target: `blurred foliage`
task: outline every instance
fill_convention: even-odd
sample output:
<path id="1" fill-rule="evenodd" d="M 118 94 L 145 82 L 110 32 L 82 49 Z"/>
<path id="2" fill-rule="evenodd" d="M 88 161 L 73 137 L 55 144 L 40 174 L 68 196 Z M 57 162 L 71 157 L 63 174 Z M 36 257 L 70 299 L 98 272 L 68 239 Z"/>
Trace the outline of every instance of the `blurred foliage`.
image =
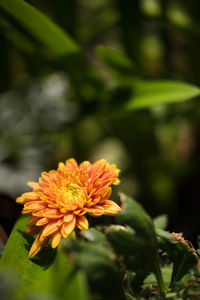
<path id="1" fill-rule="evenodd" d="M 0 275 L 2 278 L 0 289 L 2 288 L 1 299 L 55 299 L 77 299 L 84 300 L 89 299 L 85 278 L 83 273 L 74 269 L 73 265 L 69 261 L 69 260 L 62 252 L 58 251 L 58 254 L 49 247 L 42 252 L 41 256 L 32 261 L 28 257 L 29 248 L 32 238 L 25 233 L 25 229 L 27 221 L 27 217 L 23 218 L 19 219 L 11 235 L 8 243 L 0 261 Z M 10 292 L 9 285 L 12 287 Z"/>
<path id="2" fill-rule="evenodd" d="M 26 190 L 26 181 L 37 179 L 41 171 L 56 168 L 57 162 L 74 156 L 79 162 L 86 160 L 94 161 L 103 157 L 116 164 L 122 170 L 120 190 L 138 199 L 152 217 L 165 213 L 169 216 L 168 230 L 172 231 L 183 232 L 185 237 L 195 243 L 200 228 L 199 209 L 199 156 L 200 142 L 199 121 L 200 117 L 199 97 L 187 102 L 179 102 L 199 95 L 200 64 L 199 59 L 200 46 L 199 42 L 200 30 L 200 2 L 193 0 L 189 1 L 169 0 L 95 0 L 91 1 L 81 0 L 40 1 L 32 0 L 0 0 L 0 58 L 1 62 L 0 75 L 0 222 L 9 234 L 19 212 L 13 200 Z M 197 281 L 195 277 L 180 289 L 180 297 L 195 292 Z M 161 236 L 159 241 L 171 249 L 169 238 Z M 94 225 L 109 222 L 103 217 L 90 222 Z M 116 268 L 110 265 L 110 272 L 120 281 Z M 162 224 L 162 230 L 166 220 L 157 220 L 154 224 Z M 116 201 L 118 188 L 112 194 Z M 142 275 L 133 279 L 141 281 Z M 184 253 L 182 248 L 176 251 Z M 130 294 L 127 299 L 134 299 Z"/>

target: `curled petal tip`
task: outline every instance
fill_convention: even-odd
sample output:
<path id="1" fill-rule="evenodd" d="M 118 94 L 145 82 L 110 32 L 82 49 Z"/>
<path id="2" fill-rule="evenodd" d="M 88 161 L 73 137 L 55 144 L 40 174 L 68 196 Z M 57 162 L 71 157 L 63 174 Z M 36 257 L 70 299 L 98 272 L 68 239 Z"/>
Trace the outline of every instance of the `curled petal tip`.
<path id="1" fill-rule="evenodd" d="M 40 235 L 42 234 L 39 234 L 32 245 L 32 246 L 29 252 L 29 258 L 32 258 L 37 255 L 37 254 L 44 246 L 49 240 L 49 238 L 46 238 L 45 236 L 45 238 Z"/>
<path id="2" fill-rule="evenodd" d="M 61 233 L 60 232 L 56 232 L 53 236 L 52 238 L 51 245 L 53 249 L 57 247 L 61 239 Z"/>
<path id="3" fill-rule="evenodd" d="M 79 216 L 77 219 L 77 226 L 80 230 L 84 230 L 88 229 L 89 225 L 87 218 L 84 216 Z"/>
<path id="4" fill-rule="evenodd" d="M 31 181 L 27 182 L 27 185 L 34 190 L 35 188 L 36 190 L 39 186 L 37 182 L 36 182 Z"/>
<path id="5" fill-rule="evenodd" d="M 16 202 L 20 204 L 24 204 L 25 200 L 24 202 L 24 197 L 21 196 L 17 198 L 16 201 Z"/>
<path id="6" fill-rule="evenodd" d="M 76 218 L 74 217 L 75 218 L 71 221 L 67 223 L 65 223 L 62 225 L 61 232 L 62 236 L 65 238 L 70 235 L 73 231 L 76 225 Z"/>
<path id="7" fill-rule="evenodd" d="M 109 200 L 105 200 L 103 204 L 102 202 L 103 209 L 104 207 L 105 214 L 113 216 L 117 214 L 121 211 L 121 207 L 113 201 Z"/>
<path id="8" fill-rule="evenodd" d="M 112 183 L 115 185 L 119 185 L 120 184 L 120 180 L 118 179 L 117 179 Z"/>

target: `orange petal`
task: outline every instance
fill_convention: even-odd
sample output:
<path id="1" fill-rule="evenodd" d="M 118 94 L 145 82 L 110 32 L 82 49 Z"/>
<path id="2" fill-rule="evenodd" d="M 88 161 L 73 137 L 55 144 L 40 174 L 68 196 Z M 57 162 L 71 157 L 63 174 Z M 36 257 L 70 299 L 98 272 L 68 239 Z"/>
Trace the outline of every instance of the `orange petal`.
<path id="1" fill-rule="evenodd" d="M 51 176 L 50 174 L 51 170 L 50 172 L 46 173 L 48 172 L 43 172 L 41 173 L 41 177 L 39 179 L 39 187 L 42 188 L 48 188 L 51 182 Z"/>
<path id="2" fill-rule="evenodd" d="M 43 216 L 46 217 L 53 219 L 57 219 L 62 217 L 63 215 L 58 209 L 50 208 L 46 208 L 43 212 Z"/>
<path id="3" fill-rule="evenodd" d="M 83 162 L 79 165 L 79 169 L 81 170 L 85 170 L 86 171 L 90 168 L 91 164 L 89 161 L 85 161 Z"/>
<path id="4" fill-rule="evenodd" d="M 33 189 L 33 190 L 39 188 L 39 184 L 38 183 L 33 181 L 29 181 L 28 183 L 27 181 L 27 185 Z"/>
<path id="5" fill-rule="evenodd" d="M 78 165 L 75 159 L 71 158 L 72 159 L 68 159 L 65 163 L 66 167 L 70 169 L 72 170 L 70 171 L 75 171 L 78 167 Z"/>
<path id="6" fill-rule="evenodd" d="M 22 196 L 21 196 L 17 198 L 16 201 L 16 202 L 20 204 L 24 204 L 25 202 L 25 198 Z"/>
<path id="7" fill-rule="evenodd" d="M 112 190 L 110 187 L 105 187 L 107 188 L 103 188 L 101 192 L 101 198 L 108 199 L 110 197 Z"/>
<path id="8" fill-rule="evenodd" d="M 50 237 L 44 237 L 40 234 L 39 234 L 32 245 L 32 246 L 29 253 L 29 258 L 33 258 L 46 244 L 49 241 Z"/>
<path id="9" fill-rule="evenodd" d="M 34 202 L 29 202 L 24 205 L 24 210 L 33 210 L 31 211 L 39 210 L 43 209 L 47 207 L 47 204 L 45 202 L 41 201 L 32 201 Z"/>
<path id="10" fill-rule="evenodd" d="M 90 178 L 92 182 L 102 174 L 104 170 L 106 165 L 106 160 L 104 159 L 100 159 L 102 160 L 99 160 L 92 164 L 88 172 Z"/>
<path id="11" fill-rule="evenodd" d="M 65 223 L 70 222 L 74 219 L 74 215 L 69 213 L 70 214 L 65 214 L 64 218 L 64 222 L 67 222 Z"/>
<path id="12" fill-rule="evenodd" d="M 95 188 L 94 190 L 93 184 L 89 184 L 87 188 L 88 195 L 91 196 L 93 194 L 95 194 L 93 193 L 97 190 Z"/>
<path id="13" fill-rule="evenodd" d="M 43 231 L 42 232 L 42 236 L 48 236 L 52 234 L 53 233 L 58 230 L 59 227 L 58 226 L 57 222 L 52 222 L 50 223 L 44 227 Z"/>
<path id="14" fill-rule="evenodd" d="M 101 204 L 104 210 L 104 214 L 113 216 L 117 214 L 121 209 L 114 201 L 108 200 L 104 200 Z"/>
<path id="15" fill-rule="evenodd" d="M 89 225 L 87 218 L 84 216 L 78 216 L 77 221 L 77 227 L 81 230 L 88 229 Z"/>
<path id="16" fill-rule="evenodd" d="M 100 196 L 95 197 L 95 196 L 91 198 L 87 203 L 87 204 L 89 207 L 88 203 L 90 203 L 90 207 L 92 204 L 92 206 L 96 205 L 94 206 L 98 205 L 98 203 L 102 200 Z"/>
<path id="17" fill-rule="evenodd" d="M 51 177 L 50 172 L 52 171 L 47 172 L 43 171 L 41 174 L 40 180 L 41 179 L 42 179 L 47 182 L 49 183 Z"/>
<path id="18" fill-rule="evenodd" d="M 103 187 L 104 186 L 105 187 L 110 185 L 111 184 L 118 184 L 119 182 L 119 180 L 117 178 L 119 174 L 119 170 L 117 169 L 115 164 L 110 165 L 105 159 L 101 159 L 103 160 L 96 161 L 91 167 L 88 171 L 88 174 L 91 180 L 95 187 L 97 186 L 98 180 L 99 179 Z"/>
<path id="19" fill-rule="evenodd" d="M 64 163 L 62 162 L 61 161 L 58 165 L 58 170 L 61 171 L 66 172 L 66 167 Z"/>
<path id="20" fill-rule="evenodd" d="M 35 212 L 32 212 L 32 215 L 38 217 L 42 218 L 43 216 L 43 211 L 45 210 L 41 209 L 43 210 L 39 210 Z M 23 213 L 23 212 L 22 211 L 22 213 Z"/>
<path id="21" fill-rule="evenodd" d="M 36 224 L 39 220 L 39 218 L 34 216 L 32 216 L 27 223 L 27 226 L 31 226 Z"/>
<path id="22" fill-rule="evenodd" d="M 23 209 L 22 212 L 23 215 L 31 215 L 32 214 L 32 210 L 27 210 Z"/>
<path id="23" fill-rule="evenodd" d="M 117 177 L 115 180 L 113 180 L 112 184 L 117 185 L 121 184 L 120 183 L 120 181 Z"/>
<path id="24" fill-rule="evenodd" d="M 52 248 L 56 248 L 57 247 L 59 243 L 61 238 L 61 234 L 60 231 L 58 231 L 54 233 L 52 239 L 51 244 Z"/>
<path id="25" fill-rule="evenodd" d="M 88 208 L 88 213 L 92 216 L 97 217 L 102 215 L 103 213 L 104 215 L 104 210 L 102 206 L 96 205 L 95 205 L 90 208 Z"/>
<path id="26" fill-rule="evenodd" d="M 76 217 L 74 216 L 73 220 L 71 222 L 65 223 L 62 225 L 61 229 L 61 233 L 64 238 L 65 238 L 69 235 L 71 234 L 75 227 L 76 223 Z"/>
<path id="27" fill-rule="evenodd" d="M 79 214 L 79 216 L 83 215 L 88 212 L 88 208 L 84 207 Z"/>
<path id="28" fill-rule="evenodd" d="M 59 163 L 58 168 L 58 170 L 64 172 L 64 173 L 69 171 L 69 169 L 72 173 L 73 172 L 77 169 L 78 169 L 78 165 L 75 159 L 71 158 L 72 159 L 68 159 L 65 163 L 66 164 L 62 163 Z"/>
<path id="29" fill-rule="evenodd" d="M 21 196 L 16 199 L 16 202 L 21 204 L 31 202 L 29 201 L 33 201 L 40 200 L 39 195 L 37 193 L 33 192 L 28 192 L 21 195 Z"/>
<path id="30" fill-rule="evenodd" d="M 77 215 L 81 212 L 81 209 L 73 211 L 74 214 Z"/>
<path id="31" fill-rule="evenodd" d="M 36 224 L 37 226 L 41 226 L 47 224 L 49 222 L 49 218 L 48 220 L 45 216 L 44 218 L 41 218 Z"/>

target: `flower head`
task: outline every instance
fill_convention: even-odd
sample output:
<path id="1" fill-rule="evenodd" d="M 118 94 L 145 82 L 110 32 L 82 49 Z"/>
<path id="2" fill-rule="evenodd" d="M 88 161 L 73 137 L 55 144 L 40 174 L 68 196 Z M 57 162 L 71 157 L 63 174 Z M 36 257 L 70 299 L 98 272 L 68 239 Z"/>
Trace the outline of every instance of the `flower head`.
<path id="1" fill-rule="evenodd" d="M 85 213 L 95 217 L 103 215 L 115 215 L 120 211 L 120 207 L 115 202 L 108 200 L 112 190 L 110 186 L 112 184 L 116 185 L 120 182 L 118 178 L 119 171 L 114 164 L 110 165 L 105 159 L 99 160 L 92 164 L 86 161 L 78 165 L 74 159 L 70 159 L 63 163 L 59 163 L 57 170 L 52 170 L 49 172 L 42 172 L 38 182 L 27 182 L 34 191 L 22 194 L 16 201 L 24 205 L 22 213 L 31 216 L 28 225 L 27 233 L 31 235 L 37 235 L 29 253 L 29 257 L 34 257 L 45 245 L 50 239 L 52 248 L 56 248 L 61 240 L 61 237 L 65 238 L 71 234 L 77 226 L 80 230 L 87 229 L 89 225 Z"/>

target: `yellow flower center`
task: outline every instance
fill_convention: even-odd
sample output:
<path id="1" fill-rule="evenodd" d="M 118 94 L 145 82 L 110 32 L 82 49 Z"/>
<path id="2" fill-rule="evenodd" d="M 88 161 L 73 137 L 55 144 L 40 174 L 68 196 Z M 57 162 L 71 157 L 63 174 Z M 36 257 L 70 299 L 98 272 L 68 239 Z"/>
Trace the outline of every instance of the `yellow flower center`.
<path id="1" fill-rule="evenodd" d="M 65 187 L 60 188 L 57 196 L 57 201 L 55 201 L 59 204 L 60 208 L 60 211 L 64 213 L 69 211 L 73 211 L 78 210 L 83 208 L 87 200 L 86 195 L 84 188 L 76 184 L 70 184 L 67 186 L 63 186 Z"/>

